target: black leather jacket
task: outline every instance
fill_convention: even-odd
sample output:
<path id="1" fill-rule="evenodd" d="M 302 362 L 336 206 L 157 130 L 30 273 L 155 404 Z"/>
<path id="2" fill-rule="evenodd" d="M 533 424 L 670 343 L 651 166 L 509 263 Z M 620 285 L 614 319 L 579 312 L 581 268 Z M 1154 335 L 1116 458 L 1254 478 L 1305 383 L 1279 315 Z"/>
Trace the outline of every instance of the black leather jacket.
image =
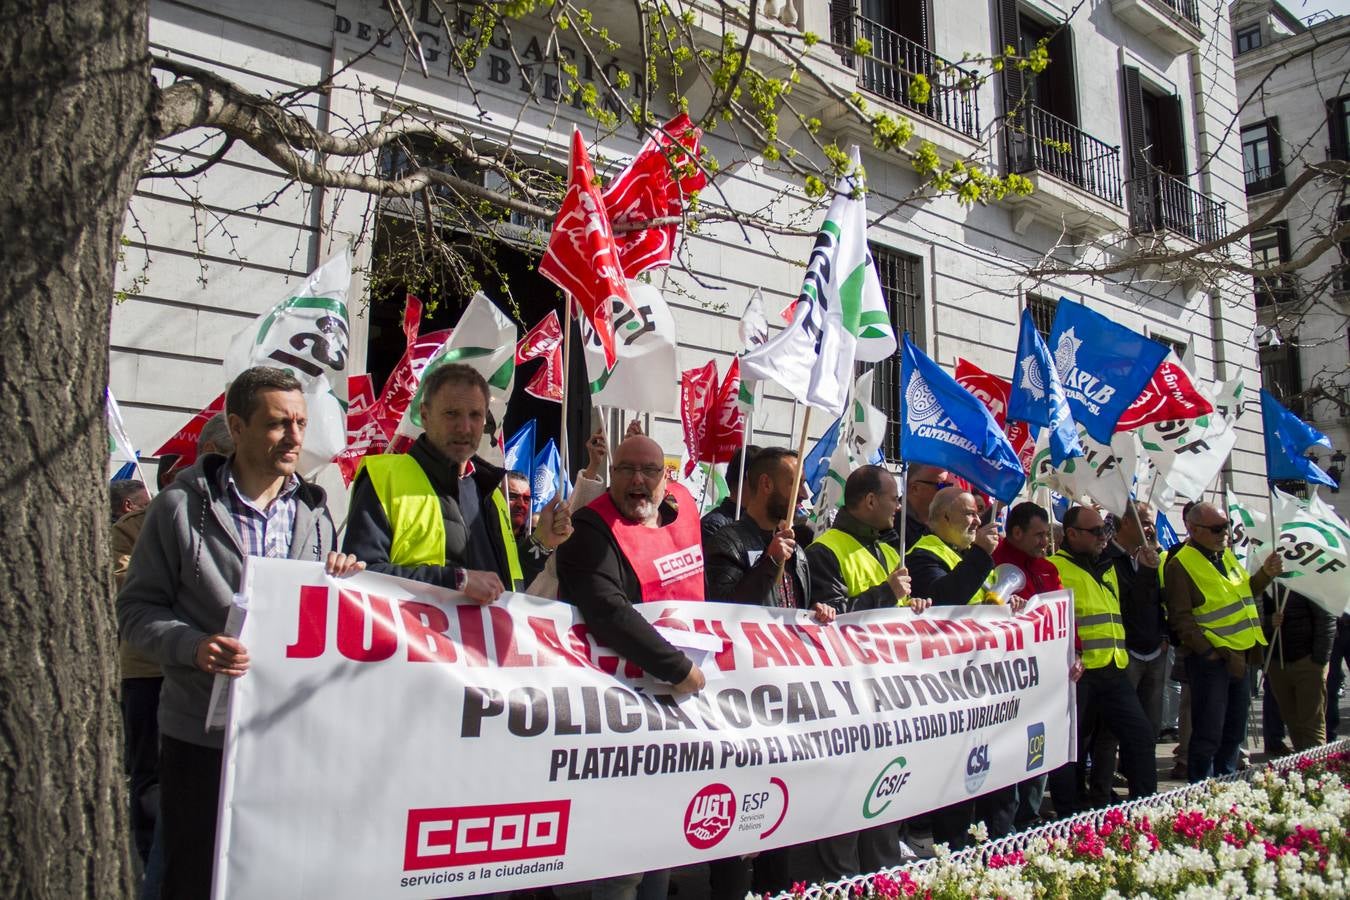
<path id="1" fill-rule="evenodd" d="M 741 519 L 718 530 L 704 545 L 705 563 L 705 599 L 712 601 L 723 601 L 773 607 L 780 605 L 773 594 L 779 565 L 764 552 L 772 538 L 772 533 L 763 530 L 746 514 Z M 786 567 L 793 580 L 798 609 L 811 609 L 810 580 L 806 554 L 799 545 Z"/>

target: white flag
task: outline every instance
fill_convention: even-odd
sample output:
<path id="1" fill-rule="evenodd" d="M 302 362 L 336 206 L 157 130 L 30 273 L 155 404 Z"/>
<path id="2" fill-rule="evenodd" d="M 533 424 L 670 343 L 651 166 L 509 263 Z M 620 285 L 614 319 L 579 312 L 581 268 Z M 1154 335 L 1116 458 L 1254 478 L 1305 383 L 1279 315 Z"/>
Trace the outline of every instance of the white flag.
<path id="1" fill-rule="evenodd" d="M 1350 527 L 1323 503 L 1316 511 L 1308 504 L 1274 488 L 1274 508 L 1272 513 L 1278 534 L 1278 545 L 1284 560 L 1284 573 L 1277 582 L 1316 602 L 1335 617 L 1345 613 L 1350 605 Z"/>
<path id="2" fill-rule="evenodd" d="M 415 439 L 424 431 L 421 416 L 422 392 L 421 385 L 429 373 L 439 366 L 451 363 L 466 364 L 482 374 L 488 383 L 490 396 L 485 438 L 478 451 L 479 456 L 496 466 L 505 463 L 502 430 L 507 403 L 513 391 L 518 328 L 481 290 L 473 296 L 446 342 L 429 361 L 422 373 L 418 388 L 396 430 L 396 434 Z"/>
<path id="3" fill-rule="evenodd" d="M 1063 493 L 1076 502 L 1086 497 L 1100 504 L 1109 512 L 1119 515 L 1127 513 L 1138 452 L 1134 432 L 1116 432 L 1109 447 L 1094 440 L 1081 423 L 1078 427 L 1083 456 L 1067 458 L 1059 469 L 1057 479 Z"/>
<path id="4" fill-rule="evenodd" d="M 348 376 L 347 371 L 349 333 L 347 307 L 351 273 L 349 254 L 345 249 L 314 270 L 298 288 L 233 337 L 222 363 L 227 384 L 248 368 L 265 365 L 287 369 L 300 381 L 306 400 L 308 421 L 299 466 L 301 473 L 313 473 L 346 449 L 347 435 Z"/>
<path id="5" fill-rule="evenodd" d="M 837 416 L 843 415 L 855 361 L 876 362 L 894 355 L 897 345 L 875 268 L 866 241 L 866 204 L 862 192 L 861 163 L 857 146 L 852 147 L 852 173 L 842 178 L 812 251 L 800 295 L 795 303 L 792 322 L 774 338 L 742 358 L 743 377 L 773 380 L 797 400 Z"/>
<path id="6" fill-rule="evenodd" d="M 1236 443 L 1237 433 L 1234 424 L 1241 410 L 1243 385 L 1239 378 L 1217 387 L 1203 386 L 1198 387 L 1214 405 L 1216 411 L 1191 419 L 1154 422 L 1137 429 L 1142 446 L 1160 472 L 1162 480 L 1180 496 L 1199 501 L 1217 477 Z"/>
<path id="7" fill-rule="evenodd" d="M 1241 503 L 1230 489 L 1225 488 L 1225 500 L 1230 521 L 1231 549 L 1239 562 L 1248 573 L 1254 573 L 1263 561 L 1268 551 L 1269 536 L 1268 516 Z"/>
<path id="8" fill-rule="evenodd" d="M 812 499 L 812 520 L 821 524 L 829 524 L 839 508 L 843 506 L 844 489 L 848 476 L 862 463 L 851 454 L 847 441 L 841 440 L 830 457 L 829 465 L 818 492 Z"/>
<path id="9" fill-rule="evenodd" d="M 847 444 L 850 453 L 855 461 L 854 467 L 868 463 L 880 453 L 888 423 L 885 414 L 871 403 L 875 369 L 871 369 L 859 377 L 855 384 L 851 416 L 846 422 L 848 429 L 846 439 L 840 444 Z"/>
<path id="10" fill-rule="evenodd" d="M 628 280 L 627 285 L 632 307 L 617 300 L 612 301 L 615 359 L 613 368 L 606 368 L 604 352 L 597 334 L 584 317 L 579 320 L 588 379 L 594 404 L 643 412 L 674 414 L 678 408 L 679 376 L 674 338 L 675 328 L 674 320 L 660 291 L 646 282 Z"/>

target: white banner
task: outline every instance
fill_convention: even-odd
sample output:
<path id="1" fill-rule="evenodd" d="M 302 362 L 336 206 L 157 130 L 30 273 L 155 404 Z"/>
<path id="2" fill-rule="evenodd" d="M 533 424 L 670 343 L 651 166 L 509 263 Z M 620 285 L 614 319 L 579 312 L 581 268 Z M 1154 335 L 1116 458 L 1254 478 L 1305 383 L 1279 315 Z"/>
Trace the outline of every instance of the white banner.
<path id="1" fill-rule="evenodd" d="M 1016 618 L 1003 607 L 941 607 L 918 616 L 901 609 L 851 614 L 826 627 L 797 612 L 718 603 L 661 603 L 638 607 L 643 615 L 676 636 L 710 642 L 705 690 L 683 700 L 594 643 L 573 606 L 517 594 L 486 608 L 458 602 L 450 592 L 378 574 L 330 580 L 317 564 L 253 558 L 244 577 L 249 612 L 241 637 L 252 658 L 249 672 L 232 685 L 214 897 L 432 898 L 559 884 L 747 854 L 897 820 L 1053 770 L 1070 757 L 1072 601 L 1065 591 L 1043 597 Z"/>

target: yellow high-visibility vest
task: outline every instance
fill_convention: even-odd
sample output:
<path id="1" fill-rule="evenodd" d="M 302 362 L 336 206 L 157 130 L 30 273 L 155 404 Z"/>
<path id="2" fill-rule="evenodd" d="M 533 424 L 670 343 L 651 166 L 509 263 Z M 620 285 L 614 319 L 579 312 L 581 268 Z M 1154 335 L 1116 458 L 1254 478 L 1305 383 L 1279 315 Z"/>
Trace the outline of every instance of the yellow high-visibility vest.
<path id="1" fill-rule="evenodd" d="M 838 528 L 830 528 L 817 537 L 815 543 L 822 544 L 832 552 L 838 561 L 848 596 L 851 600 L 869 589 L 886 582 L 891 571 L 900 565 L 900 554 L 886 542 L 880 544 L 884 565 L 853 536 Z M 909 605 L 909 597 L 896 602 L 902 606 Z"/>
<path id="2" fill-rule="evenodd" d="M 920 550 L 927 550 L 936 556 L 942 561 L 949 571 L 953 570 L 962 560 L 961 554 L 952 548 L 934 534 L 927 534 L 921 538 L 912 546 L 911 551 Z M 966 605 L 980 605 L 985 601 L 983 585 L 966 601 Z"/>
<path id="3" fill-rule="evenodd" d="M 1176 551 L 1176 557 L 1205 599 L 1203 604 L 1193 610 L 1194 619 L 1212 645 L 1242 651 L 1267 642 L 1262 631 L 1250 585 L 1249 577 L 1230 550 L 1226 548 L 1221 559 L 1226 573 L 1221 574 L 1206 557 L 1189 543 Z"/>
<path id="4" fill-rule="evenodd" d="M 401 566 L 446 565 L 446 535 L 440 500 L 421 465 L 408 454 L 381 454 L 366 457 L 360 467 L 368 476 L 392 528 L 390 563 Z M 510 576 L 516 589 L 523 587 L 523 576 L 511 527 L 509 509 L 502 491 L 494 490 L 491 494 L 491 502 L 498 516 L 501 538 Z"/>
<path id="5" fill-rule="evenodd" d="M 1059 573 L 1063 585 L 1073 591 L 1077 632 L 1082 648 L 1084 666 L 1089 669 L 1102 668 L 1112 664 L 1121 669 L 1128 667 L 1128 656 L 1125 646 L 1125 634 L 1119 598 L 1119 585 L 1114 566 L 1108 568 L 1100 581 L 1076 563 L 1066 552 L 1061 550 L 1049 558 Z"/>

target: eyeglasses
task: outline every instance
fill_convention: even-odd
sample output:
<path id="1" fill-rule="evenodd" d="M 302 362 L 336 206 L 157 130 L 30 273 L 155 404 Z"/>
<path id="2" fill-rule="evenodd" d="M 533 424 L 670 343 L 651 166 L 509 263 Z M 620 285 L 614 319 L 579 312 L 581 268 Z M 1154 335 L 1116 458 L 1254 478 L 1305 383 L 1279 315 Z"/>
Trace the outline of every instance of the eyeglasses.
<path id="1" fill-rule="evenodd" d="M 1070 528 L 1092 534 L 1095 537 L 1102 538 L 1106 533 L 1106 527 L 1104 525 L 1091 528 L 1085 528 L 1078 526 L 1068 526 Z"/>
<path id="2" fill-rule="evenodd" d="M 1218 524 L 1208 524 L 1196 523 L 1195 527 L 1204 529 L 1214 534 L 1226 534 L 1229 530 L 1231 522 L 1224 521 Z"/>
<path id="3" fill-rule="evenodd" d="M 612 472 L 617 476 L 630 479 L 634 474 L 639 473 L 646 479 L 654 480 L 664 475 L 667 469 L 663 466 L 655 464 L 639 465 L 624 463 L 612 465 Z"/>
<path id="4" fill-rule="evenodd" d="M 920 484 L 925 484 L 933 487 L 938 490 L 940 490 L 951 486 L 951 484 L 947 482 L 931 480 L 915 479 L 913 483 Z"/>

